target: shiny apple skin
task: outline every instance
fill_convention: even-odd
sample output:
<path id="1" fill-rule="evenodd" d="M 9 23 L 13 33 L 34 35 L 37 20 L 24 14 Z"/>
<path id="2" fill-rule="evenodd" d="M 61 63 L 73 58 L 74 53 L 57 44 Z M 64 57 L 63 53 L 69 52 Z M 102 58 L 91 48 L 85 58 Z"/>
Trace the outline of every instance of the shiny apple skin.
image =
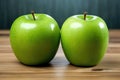
<path id="1" fill-rule="evenodd" d="M 26 15 L 24 15 L 19 17 L 14 21 L 10 30 L 10 40 L 13 51 L 18 60 L 22 63 L 28 65 L 43 65 L 49 63 L 54 57 L 57 51 L 59 45 L 60 39 L 60 30 L 58 25 L 56 21 L 50 16 L 46 14 L 35 14 L 35 16 L 36 20 L 34 20 L 32 15 L 30 14 Z"/>
<path id="2" fill-rule="evenodd" d="M 78 66 L 86 66 L 86 67 L 90 66 L 94 66 L 98 64 L 102 59 L 107 49 L 109 38 L 109 34 L 107 26 L 104 20 L 101 18 L 97 16 L 92 15 L 88 15 L 86 16 L 86 20 L 84 20 L 84 15 L 76 15 L 69 17 L 64 23 L 61 30 L 61 41 L 63 50 L 66 57 L 71 64 Z"/>

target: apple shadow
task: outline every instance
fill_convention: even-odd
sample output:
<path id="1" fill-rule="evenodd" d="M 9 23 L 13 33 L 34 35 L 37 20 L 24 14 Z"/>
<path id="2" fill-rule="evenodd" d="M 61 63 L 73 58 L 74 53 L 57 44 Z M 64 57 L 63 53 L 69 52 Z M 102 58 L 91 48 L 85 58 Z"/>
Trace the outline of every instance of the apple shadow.
<path id="1" fill-rule="evenodd" d="M 31 67 L 35 67 L 33 68 L 37 67 L 35 68 L 44 67 L 52 67 L 52 65 L 50 63 L 38 65 L 28 65 L 23 63 L 19 61 L 14 61 L 15 64 L 22 66 Z"/>
<path id="2" fill-rule="evenodd" d="M 87 66 L 81 65 L 77 66 L 79 65 L 75 65 L 71 63 L 68 65 L 70 65 L 81 68 L 91 68 L 96 66 L 97 65 Z"/>
<path id="3" fill-rule="evenodd" d="M 30 65 L 24 64 L 20 62 L 22 64 L 28 67 L 37 67 L 35 68 L 44 67 L 51 67 L 53 66 L 49 63 L 45 64 L 34 65 Z"/>

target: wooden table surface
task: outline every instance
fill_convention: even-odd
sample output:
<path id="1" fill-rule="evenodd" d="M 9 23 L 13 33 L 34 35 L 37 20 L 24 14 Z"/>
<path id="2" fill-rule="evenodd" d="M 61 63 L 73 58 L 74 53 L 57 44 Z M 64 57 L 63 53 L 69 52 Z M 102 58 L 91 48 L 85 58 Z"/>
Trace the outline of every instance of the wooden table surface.
<path id="1" fill-rule="evenodd" d="M 62 49 L 60 44 L 60 46 L 57 53 L 55 57 L 50 63 L 48 66 L 40 67 L 41 66 L 37 67 L 27 66 L 20 63 L 19 62 L 14 55 L 11 48 L 9 40 L 9 31 L 5 30 L 4 31 L 0 30 L 0 80 L 120 80 L 120 30 L 109 30 L 110 38 L 109 45 L 106 53 L 103 59 L 100 64 L 97 65 L 97 66 L 85 68 L 86 67 L 77 67 L 69 64 L 69 63 L 66 59 L 64 55 Z"/>

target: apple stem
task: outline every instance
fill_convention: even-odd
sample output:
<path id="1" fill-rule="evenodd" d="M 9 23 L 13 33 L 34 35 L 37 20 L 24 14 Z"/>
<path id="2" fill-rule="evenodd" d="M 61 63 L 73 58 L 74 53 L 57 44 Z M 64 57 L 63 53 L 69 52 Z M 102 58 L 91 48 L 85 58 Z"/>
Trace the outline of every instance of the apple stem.
<path id="1" fill-rule="evenodd" d="M 31 13 L 33 17 L 34 20 L 37 20 L 35 18 L 34 11 L 31 11 Z"/>
<path id="2" fill-rule="evenodd" d="M 86 18 L 87 12 L 84 12 L 84 20 L 86 20 Z"/>

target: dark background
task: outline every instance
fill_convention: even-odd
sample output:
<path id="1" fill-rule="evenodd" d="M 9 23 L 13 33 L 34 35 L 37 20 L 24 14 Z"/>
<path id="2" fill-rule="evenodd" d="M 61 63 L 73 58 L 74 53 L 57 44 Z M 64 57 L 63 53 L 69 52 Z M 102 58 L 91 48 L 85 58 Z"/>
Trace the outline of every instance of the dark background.
<path id="1" fill-rule="evenodd" d="M 21 15 L 28 14 L 33 10 L 38 13 L 45 13 L 50 15 L 57 20 L 57 21 L 60 26 L 61 27 L 66 18 L 70 17 L 71 16 L 76 14 L 80 14 L 87 10 L 88 14 L 96 15 L 101 17 L 105 20 L 107 24 L 109 29 L 120 29 L 120 0 L 0 0 L 0 29 L 10 29 L 12 23 L 17 17 Z"/>

